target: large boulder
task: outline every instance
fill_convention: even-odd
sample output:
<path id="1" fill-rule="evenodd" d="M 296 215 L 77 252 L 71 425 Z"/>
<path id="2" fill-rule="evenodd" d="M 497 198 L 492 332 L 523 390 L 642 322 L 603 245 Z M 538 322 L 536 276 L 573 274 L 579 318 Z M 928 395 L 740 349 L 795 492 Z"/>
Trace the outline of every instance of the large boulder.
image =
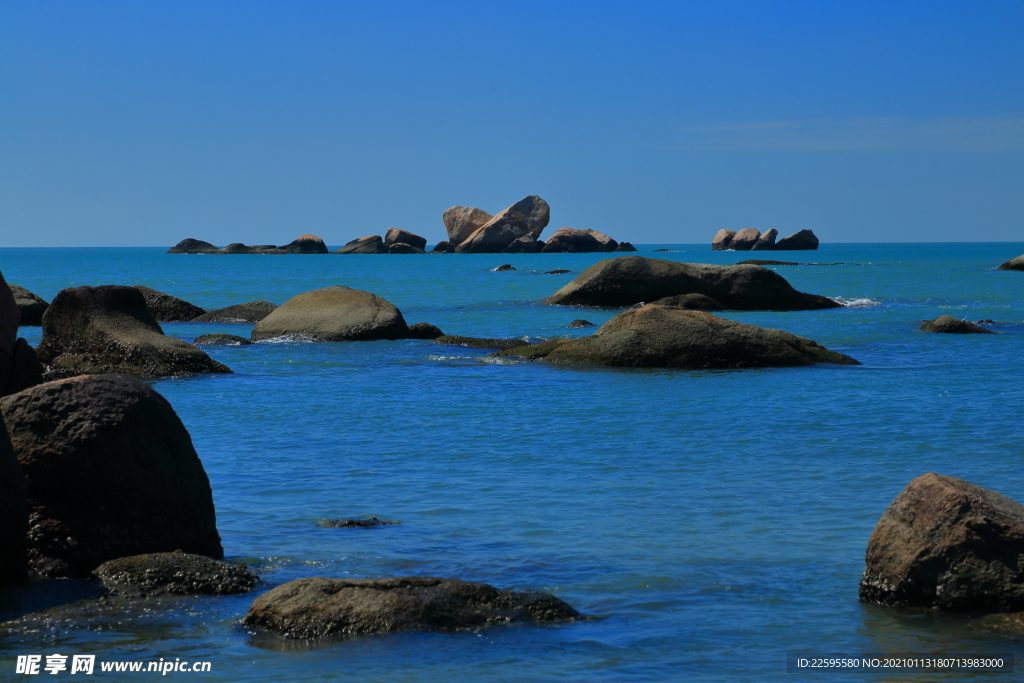
<path id="1" fill-rule="evenodd" d="M 384 244 L 380 235 L 367 235 L 351 241 L 333 253 L 340 254 L 381 254 L 388 253 L 387 247 Z"/>
<path id="2" fill-rule="evenodd" d="M 480 209 L 473 207 L 454 206 L 444 211 L 443 220 L 448 236 L 448 240 L 453 246 L 457 246 L 493 218 L 492 215 Z"/>
<path id="3" fill-rule="evenodd" d="M 322 238 L 311 234 L 303 234 L 287 245 L 278 247 L 280 252 L 290 254 L 327 254 L 329 252 Z"/>
<path id="4" fill-rule="evenodd" d="M 736 231 L 725 229 L 720 229 L 715 235 L 712 242 L 712 251 L 729 250 L 731 241 L 736 234 Z"/>
<path id="5" fill-rule="evenodd" d="M 106 589 L 114 594 L 131 596 L 142 595 L 149 597 L 168 595 L 221 595 L 242 593 L 253 590 L 260 580 L 245 564 L 235 565 L 208 557 L 179 551 L 173 552 L 150 553 L 108 560 L 94 570 L 93 575 L 100 580 Z"/>
<path id="6" fill-rule="evenodd" d="M 721 266 L 717 265 L 683 263 L 639 256 L 624 256 L 601 261 L 585 270 L 572 281 L 544 301 L 549 305 L 629 306 L 642 302 L 650 302 L 670 296 L 693 293 L 703 294 L 734 310 L 808 310 L 840 307 L 841 305 L 825 297 L 796 291 L 782 276 L 773 271 L 758 266 L 746 265 Z"/>
<path id="7" fill-rule="evenodd" d="M 498 253 L 517 239 L 529 233 L 538 239 L 550 218 L 550 208 L 546 201 L 534 194 L 521 200 L 497 214 L 467 238 L 456 246 L 456 253 Z"/>
<path id="8" fill-rule="evenodd" d="M 803 229 L 776 242 L 774 246 L 774 250 L 818 250 L 819 241 L 811 229 Z"/>
<path id="9" fill-rule="evenodd" d="M 210 243 L 200 240 L 188 238 L 181 241 L 175 246 L 168 250 L 167 254 L 206 254 L 219 253 L 220 249 Z"/>
<path id="10" fill-rule="evenodd" d="M 85 576 L 106 560 L 152 552 L 170 552 L 178 549 L 220 559 L 223 555 L 209 481 L 185 428 L 169 403 L 152 388 L 139 380 L 123 375 L 78 376 L 39 385 L 0 400 L 0 412 L 7 427 L 15 453 L 25 472 L 29 513 L 28 552 L 30 569 L 42 577 Z"/>
<path id="11" fill-rule="evenodd" d="M 1024 255 L 1021 255 L 1005 262 L 996 268 L 1000 270 L 1024 270 Z"/>
<path id="12" fill-rule="evenodd" d="M 4 421 L 0 418 L 0 586 L 18 582 L 24 577 L 26 564 L 26 549 L 28 522 L 26 486 L 23 468 L 16 458 Z"/>
<path id="13" fill-rule="evenodd" d="M 393 227 L 389 227 L 384 236 L 384 244 L 390 248 L 393 244 L 406 244 L 418 248 L 422 254 L 427 242 L 426 238 L 404 230 L 398 229 Z"/>
<path id="14" fill-rule="evenodd" d="M 0 396 L 10 394 L 40 383 L 42 379 L 43 370 L 35 352 L 23 338 L 19 338 L 17 334 L 21 318 L 21 312 L 14 295 L 0 273 Z"/>
<path id="15" fill-rule="evenodd" d="M 41 322 L 42 316 L 49 304 L 42 298 L 23 287 L 11 283 L 7 283 L 13 295 L 15 303 L 20 313 L 20 326 L 40 326 Z"/>
<path id="16" fill-rule="evenodd" d="M 276 587 L 256 599 L 243 621 L 246 626 L 268 628 L 289 637 L 305 639 L 414 630 L 436 630 L 447 631 L 519 622 L 563 622 L 580 618 L 580 614 L 565 602 L 545 592 L 501 590 L 489 585 L 452 579 L 419 577 L 368 579 L 336 579 L 313 577 L 292 581 Z"/>
<path id="17" fill-rule="evenodd" d="M 929 472 L 911 481 L 884 512 L 868 542 L 865 569 L 860 584 L 860 600 L 888 605 L 911 605 L 959 611 L 1024 611 L 1024 506 L 1002 495 L 960 479 Z"/>
<path id="18" fill-rule="evenodd" d="M 619 242 L 602 233 L 591 229 L 573 229 L 564 227 L 557 230 L 546 242 L 542 250 L 546 253 L 571 253 L 610 252 L 616 250 Z"/>
<path id="19" fill-rule="evenodd" d="M 518 356 L 533 360 L 541 359 L 564 363 L 590 363 L 603 365 L 633 367 L 725 368 L 806 366 L 820 363 L 860 365 L 854 358 L 827 349 L 811 340 L 779 330 L 762 328 L 721 318 L 706 312 L 649 304 L 637 309 L 627 310 L 605 323 L 593 336 L 573 339 L 561 338 L 499 352 L 497 356 Z"/>
<path id="20" fill-rule="evenodd" d="M 747 228 L 739 231 L 735 234 L 729 244 L 729 249 L 739 251 L 752 249 L 762 235 L 759 230 L 752 228 Z"/>
<path id="21" fill-rule="evenodd" d="M 776 229 L 772 228 L 764 233 L 762 233 L 758 240 L 752 245 L 751 250 L 773 250 L 775 245 L 778 232 Z"/>
<path id="22" fill-rule="evenodd" d="M 291 298 L 255 326 L 250 337 L 254 341 L 294 334 L 304 336 L 319 341 L 344 341 L 390 339 L 403 339 L 408 337 L 408 326 L 399 309 L 382 298 L 371 293 L 342 286 L 334 286 L 303 293 Z"/>
<path id="23" fill-rule="evenodd" d="M 258 300 L 229 306 L 207 312 L 193 319 L 192 322 L 231 322 L 235 323 L 250 322 L 255 323 L 263 319 L 277 308 L 276 304 L 263 300 Z"/>
<path id="24" fill-rule="evenodd" d="M 995 334 L 995 332 L 965 320 L 961 320 L 949 315 L 945 315 L 937 317 L 933 320 L 924 322 L 920 328 L 922 331 L 940 333 L 969 334 L 973 333 L 982 334 Z"/>
<path id="25" fill-rule="evenodd" d="M 194 305 L 189 302 L 143 285 L 134 285 L 133 288 L 139 291 L 143 296 L 150 311 L 157 322 L 173 322 L 190 321 L 205 313 L 206 309 Z"/>
<path id="26" fill-rule="evenodd" d="M 63 289 L 54 299 L 43 318 L 42 338 L 37 351 L 38 359 L 50 367 L 53 375 L 94 374 L 118 372 L 148 376 L 174 376 L 198 373 L 231 373 L 230 369 L 212 359 L 201 350 L 184 341 L 164 335 L 159 325 L 154 319 L 141 292 L 135 288 L 122 286 L 82 287 Z"/>

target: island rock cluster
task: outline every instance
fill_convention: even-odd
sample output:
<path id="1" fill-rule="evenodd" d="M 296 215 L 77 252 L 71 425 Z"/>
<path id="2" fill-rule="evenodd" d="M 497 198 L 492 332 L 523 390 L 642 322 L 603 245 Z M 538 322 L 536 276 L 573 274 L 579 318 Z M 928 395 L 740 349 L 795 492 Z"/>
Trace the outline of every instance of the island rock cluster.
<path id="1" fill-rule="evenodd" d="M 723 229 L 718 231 L 712 241 L 712 250 L 716 251 L 731 250 L 739 251 L 746 250 L 817 250 L 819 241 L 812 230 L 804 229 L 777 241 L 778 230 L 771 229 L 762 234 L 758 229 L 748 228 L 738 231 Z"/>

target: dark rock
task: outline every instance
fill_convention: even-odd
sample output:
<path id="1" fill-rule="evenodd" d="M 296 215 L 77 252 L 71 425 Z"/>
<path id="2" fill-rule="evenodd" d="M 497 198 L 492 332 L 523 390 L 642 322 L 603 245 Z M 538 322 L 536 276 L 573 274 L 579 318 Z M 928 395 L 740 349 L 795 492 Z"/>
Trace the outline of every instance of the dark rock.
<path id="1" fill-rule="evenodd" d="M 737 265 L 747 265 L 768 266 L 772 265 L 777 266 L 785 265 L 790 266 L 794 266 L 805 265 L 800 263 L 761 259 L 749 259 L 737 263 Z"/>
<path id="2" fill-rule="evenodd" d="M 653 302 L 658 305 L 663 306 L 686 309 L 707 310 L 728 310 L 721 303 L 712 298 L 702 294 L 695 293 L 666 297 Z"/>
<path id="3" fill-rule="evenodd" d="M 454 247 L 464 241 L 494 217 L 490 214 L 474 207 L 453 206 L 444 212 L 443 221 L 447 231 L 449 241 Z"/>
<path id="4" fill-rule="evenodd" d="M 735 234 L 729 244 L 729 249 L 739 251 L 752 249 L 762 235 L 758 229 L 748 228 L 739 231 Z"/>
<path id="5" fill-rule="evenodd" d="M 235 335 L 222 333 L 211 333 L 202 335 L 194 340 L 193 344 L 197 346 L 210 345 L 237 346 L 250 345 L 252 342 L 246 338 Z"/>
<path id="6" fill-rule="evenodd" d="M 965 320 L 960 320 L 948 315 L 942 315 L 931 321 L 927 321 L 921 325 L 920 330 L 928 332 L 949 333 L 966 334 L 970 333 L 991 334 L 996 334 L 994 331 L 984 328 Z"/>
<path id="7" fill-rule="evenodd" d="M 673 250 L 666 248 L 660 248 L 652 250 L 655 252 L 669 252 L 673 251 Z"/>
<path id="8" fill-rule="evenodd" d="M 1 399 L 0 408 L 16 455 L 25 472 L 29 512 L 28 553 L 30 568 L 41 577 L 85 576 L 103 562 L 125 556 L 179 550 L 219 558 L 223 555 L 208 478 L 194 449 L 189 434 L 166 399 L 145 383 L 124 375 L 79 376 L 47 383 Z"/>
<path id="9" fill-rule="evenodd" d="M 614 251 L 619 252 L 635 252 L 638 250 L 629 242 L 620 242 Z"/>
<path id="10" fill-rule="evenodd" d="M 603 365 L 634 367 L 722 368 L 806 366 L 821 363 L 860 365 L 857 361 L 845 355 L 828 350 L 812 341 L 780 330 L 762 328 L 717 317 L 705 312 L 649 304 L 637 309 L 627 310 L 608 321 L 593 336 L 571 339 L 562 338 L 552 339 L 531 346 L 500 351 L 496 356 L 516 356 L 565 363 L 591 363 Z"/>
<path id="11" fill-rule="evenodd" d="M 544 200 L 537 196 L 531 195 L 502 211 L 456 246 L 457 253 L 498 253 L 517 239 L 527 234 L 539 238 L 550 217 L 550 208 Z"/>
<path id="12" fill-rule="evenodd" d="M 37 353 L 40 361 L 61 373 L 88 374 L 119 372 L 148 376 L 174 376 L 195 373 L 230 373 L 231 369 L 213 360 L 202 351 L 185 341 L 166 336 L 153 318 L 140 291 L 131 287 L 115 286 L 83 287 L 62 290 L 55 298 L 44 316 L 42 337 Z"/>
<path id="13" fill-rule="evenodd" d="M 577 319 L 570 322 L 568 326 L 570 328 L 579 328 L 596 327 L 595 324 L 583 319 Z"/>
<path id="14" fill-rule="evenodd" d="M 213 245 L 205 241 L 187 238 L 168 250 L 167 254 L 201 254 L 218 253 L 220 250 Z"/>
<path id="15" fill-rule="evenodd" d="M 407 338 L 412 339 L 416 339 L 431 340 L 443 336 L 443 332 L 437 326 L 424 322 L 418 322 L 408 327 L 408 334 Z"/>
<path id="16" fill-rule="evenodd" d="M 232 243 L 221 249 L 219 253 L 224 254 L 258 254 L 262 252 L 259 248 L 250 247 L 242 243 Z M 276 249 L 276 247 L 271 247 L 272 249 Z"/>
<path id="17" fill-rule="evenodd" d="M 774 249 L 778 232 L 777 230 L 773 228 L 761 234 L 761 235 L 751 248 L 751 250 L 770 250 Z"/>
<path id="18" fill-rule="evenodd" d="M 393 243 L 388 246 L 388 254 L 424 254 L 425 252 L 423 249 L 409 244 L 398 242 L 400 243 Z"/>
<path id="19" fill-rule="evenodd" d="M 492 272 L 496 272 L 511 271 L 518 270 L 510 264 L 504 264 L 492 269 Z"/>
<path id="20" fill-rule="evenodd" d="M 329 528 L 366 528 L 401 524 L 397 521 L 388 521 L 382 520 L 375 516 L 363 518 L 349 518 L 333 520 L 321 522 L 318 526 Z"/>
<path id="21" fill-rule="evenodd" d="M 979 324 L 994 324 L 995 322 L 994 320 L 988 319 L 982 319 L 984 320 L 980 320 L 976 321 L 978 325 Z"/>
<path id="22" fill-rule="evenodd" d="M 426 238 L 420 236 L 410 232 L 392 227 L 389 227 L 385 234 L 384 243 L 387 246 L 402 243 L 418 249 L 419 253 L 423 253 L 427 242 Z"/>
<path id="23" fill-rule="evenodd" d="M 557 230 L 548 240 L 543 248 L 543 253 L 576 253 L 609 252 L 616 250 L 618 242 L 604 234 L 592 229 L 573 229 L 564 227 Z"/>
<path id="24" fill-rule="evenodd" d="M 311 234 L 303 234 L 287 245 L 277 247 L 281 252 L 289 254 L 327 254 L 329 252 L 322 238 Z"/>
<path id="25" fill-rule="evenodd" d="M 805 229 L 799 231 L 776 242 L 773 250 L 816 250 L 819 244 L 819 240 L 810 229 Z"/>
<path id="26" fill-rule="evenodd" d="M 1005 262 L 996 268 L 1000 270 L 1024 270 L 1024 255 L 1021 255 Z"/>
<path id="27" fill-rule="evenodd" d="M 258 322 L 275 310 L 277 306 L 271 302 L 262 300 L 237 304 L 207 312 L 193 319 L 192 322 Z"/>
<path id="28" fill-rule="evenodd" d="M 41 322 L 42 316 L 49 304 L 45 300 L 28 290 L 15 284 L 7 283 L 13 295 L 15 303 L 20 313 L 20 326 L 41 326 Z"/>
<path id="29" fill-rule="evenodd" d="M 1000 494 L 959 479 L 929 472 L 911 481 L 884 512 L 868 542 L 865 569 L 860 584 L 861 601 L 892 605 L 910 605 L 969 612 L 998 611 L 1008 612 L 1024 609 L 1024 506 Z"/>
<path id="30" fill-rule="evenodd" d="M 601 261 L 585 270 L 573 280 L 546 300 L 546 304 L 569 305 L 627 306 L 681 294 L 698 293 L 711 297 L 733 310 L 808 310 L 841 307 L 826 297 L 795 291 L 782 276 L 768 269 L 747 265 L 723 266 L 685 263 L 635 256 L 622 256 Z"/>
<path id="31" fill-rule="evenodd" d="M 141 292 L 154 319 L 158 322 L 173 322 L 190 321 L 201 315 L 205 314 L 206 310 L 181 299 L 142 285 L 136 285 L 132 287 Z"/>
<path id="32" fill-rule="evenodd" d="M 245 626 L 267 628 L 292 638 L 316 638 L 414 630 L 451 630 L 483 627 L 514 622 L 562 622 L 578 619 L 581 615 L 565 602 L 545 592 L 501 590 L 489 585 L 442 578 L 410 577 L 375 579 L 334 579 L 314 577 L 289 582 L 268 591 L 255 600 L 243 622 Z"/>
<path id="33" fill-rule="evenodd" d="M 573 272 L 571 270 L 563 269 L 555 269 L 557 270 L 548 271 L 543 274 L 564 274 Z"/>
<path id="34" fill-rule="evenodd" d="M 499 253 L 539 253 L 546 245 L 531 234 L 527 234 L 513 241 L 506 247 Z"/>
<path id="35" fill-rule="evenodd" d="M 498 350 L 502 350 L 530 345 L 530 343 L 521 339 L 508 339 L 478 338 L 450 335 L 444 335 L 435 339 L 434 343 L 442 345 L 457 345 L 472 348 Z"/>
<path id="36" fill-rule="evenodd" d="M 712 250 L 717 251 L 724 250 L 728 250 L 732 239 L 736 235 L 735 231 L 725 229 L 721 229 L 715 235 L 712 242 Z M 666 250 L 655 250 L 658 251 L 668 251 Z"/>
<path id="37" fill-rule="evenodd" d="M 336 254 L 381 254 L 388 253 L 387 247 L 385 246 L 381 237 L 377 235 L 368 235 L 349 242 L 340 249 L 335 251 Z"/>
<path id="38" fill-rule="evenodd" d="M 292 298 L 254 326 L 250 340 L 255 341 L 292 334 L 301 335 L 317 341 L 343 341 L 393 339 L 403 339 L 408 337 L 408 326 L 399 309 L 382 298 L 371 293 L 342 286 L 334 286 L 302 293 Z"/>
<path id="39" fill-rule="evenodd" d="M 0 387 L 0 396 L 12 394 L 42 383 L 44 373 L 44 369 L 39 361 L 35 351 L 24 338 L 17 338 L 12 356 L 5 387 Z M 6 364 L 0 359 L 0 367 Z M 4 374 L 0 369 L 0 377 Z"/>
<path id="40" fill-rule="evenodd" d="M 259 582 L 259 577 L 250 571 L 246 565 L 234 565 L 205 556 L 177 551 L 144 554 L 108 560 L 95 569 L 93 573 L 112 594 L 134 596 L 140 594 L 150 597 L 165 595 L 224 595 L 248 592 L 254 589 Z"/>
<path id="41" fill-rule="evenodd" d="M 41 383 L 42 379 L 42 368 L 35 352 L 24 339 L 17 337 L 21 314 L 14 295 L 0 273 L 0 397 Z"/>
<path id="42" fill-rule="evenodd" d="M 0 418 L 0 587 L 19 582 L 24 578 L 26 563 L 26 543 L 28 524 L 26 485 L 23 469 L 14 452 L 4 421 Z"/>
<path id="43" fill-rule="evenodd" d="M 446 241 L 442 241 L 437 243 L 434 247 L 429 253 L 455 253 L 455 246 L 450 242 Z"/>

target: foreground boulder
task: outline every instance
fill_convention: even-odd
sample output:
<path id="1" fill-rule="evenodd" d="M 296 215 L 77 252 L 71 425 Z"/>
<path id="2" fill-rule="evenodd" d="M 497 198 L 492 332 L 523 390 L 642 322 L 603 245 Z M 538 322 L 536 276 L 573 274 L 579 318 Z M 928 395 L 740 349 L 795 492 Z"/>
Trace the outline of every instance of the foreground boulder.
<path id="1" fill-rule="evenodd" d="M 231 373 L 230 369 L 212 359 L 202 351 L 185 341 L 166 336 L 150 312 L 141 292 L 134 288 L 122 286 L 84 287 L 61 290 L 54 299 L 43 318 L 43 333 L 37 352 L 40 361 L 51 367 L 51 375 L 95 374 L 117 372 L 149 376 L 175 376 L 196 373 Z"/>
<path id="2" fill-rule="evenodd" d="M 93 573 L 111 593 L 131 596 L 142 594 L 148 597 L 164 595 L 221 595 L 242 593 L 253 590 L 259 582 L 259 577 L 249 570 L 246 565 L 234 565 L 205 556 L 178 551 L 144 554 L 108 560 L 95 569 Z"/>
<path id="3" fill-rule="evenodd" d="M 188 238 L 181 241 L 175 246 L 168 250 L 167 254 L 204 254 L 219 253 L 220 251 L 217 247 L 210 243 L 200 240 Z"/>
<path id="4" fill-rule="evenodd" d="M 300 335 L 319 341 L 344 341 L 390 339 L 403 339 L 408 337 L 408 326 L 399 309 L 389 302 L 371 293 L 342 286 L 334 286 L 300 294 L 290 299 L 256 325 L 251 334 L 252 342 L 291 334 Z"/>
<path id="5" fill-rule="evenodd" d="M 194 305 L 184 300 L 143 285 L 136 285 L 132 287 L 139 291 L 143 296 L 150 311 L 157 322 L 173 322 L 190 321 L 199 316 L 206 313 L 205 309 Z"/>
<path id="6" fill-rule="evenodd" d="M 349 242 L 341 248 L 335 251 L 336 254 L 383 254 L 389 252 L 380 235 L 368 235 Z"/>
<path id="7" fill-rule="evenodd" d="M 911 481 L 884 512 L 869 540 L 866 555 L 866 565 L 860 585 L 860 600 L 887 605 L 911 605 L 958 611 L 1024 611 L 1024 506 L 998 493 L 982 488 L 964 480 L 929 472 Z"/>
<path id="8" fill-rule="evenodd" d="M 920 328 L 922 331 L 929 332 L 963 334 L 969 334 L 973 333 L 982 334 L 995 334 L 995 332 L 965 320 L 961 320 L 948 315 L 942 315 L 933 320 L 924 322 Z"/>
<path id="9" fill-rule="evenodd" d="M 34 350 L 24 339 L 17 336 L 21 317 L 20 309 L 12 292 L 0 273 L 0 396 L 7 395 L 38 384 L 42 381 L 43 369 Z"/>
<path id="10" fill-rule="evenodd" d="M 0 409 L 16 455 L 25 472 L 29 513 L 28 556 L 29 568 L 42 577 L 85 576 L 106 560 L 146 553 L 182 550 L 219 559 L 223 556 L 209 481 L 188 433 L 169 403 L 151 387 L 136 379 L 122 375 L 79 376 L 43 384 L 1 399 Z"/>
<path id="11" fill-rule="evenodd" d="M 20 313 L 20 326 L 40 326 L 43 313 L 49 305 L 44 299 L 24 288 L 14 284 L 7 283 L 13 295 L 15 303 Z"/>
<path id="12" fill-rule="evenodd" d="M 323 240 L 318 236 L 310 234 L 303 234 L 287 245 L 278 247 L 281 253 L 290 254 L 327 254 L 329 252 Z"/>
<path id="13" fill-rule="evenodd" d="M 1024 270 L 1024 255 L 1022 255 L 1005 262 L 996 268 L 1000 270 Z"/>
<path id="14" fill-rule="evenodd" d="M 271 302 L 263 300 L 259 300 L 229 306 L 204 313 L 193 319 L 192 322 L 232 322 L 236 323 L 249 322 L 258 322 L 275 310 L 277 306 Z"/>
<path id="15" fill-rule="evenodd" d="M 712 250 L 717 251 L 728 250 L 731 242 L 736 233 L 735 231 L 724 229 L 720 229 L 713 238 L 712 243 Z"/>
<path id="16" fill-rule="evenodd" d="M 243 621 L 246 626 L 267 628 L 292 638 L 314 638 L 415 630 L 451 630 L 483 627 L 514 622 L 562 622 L 578 619 L 581 615 L 565 602 L 545 592 L 502 590 L 486 584 L 439 578 L 411 577 L 376 579 L 334 579 L 314 577 L 289 582 L 275 588 L 256 599 Z"/>
<path id="17" fill-rule="evenodd" d="M 546 201 L 534 194 L 521 200 L 497 214 L 462 242 L 456 246 L 456 253 L 498 253 L 508 246 L 514 241 L 528 234 L 538 239 L 550 218 L 550 208 Z"/>
<path id="18" fill-rule="evenodd" d="M 817 250 L 820 242 L 811 229 L 803 229 L 776 242 L 774 246 L 774 250 Z"/>
<path id="19" fill-rule="evenodd" d="M 389 247 L 396 244 L 405 244 L 417 248 L 422 253 L 427 243 L 426 238 L 404 230 L 398 229 L 393 227 L 389 227 L 384 236 L 384 244 Z"/>
<path id="20" fill-rule="evenodd" d="M 16 457 L 4 422 L 0 418 L 0 587 L 21 581 L 25 575 L 28 520 L 26 486 L 23 469 Z"/>
<path id="21" fill-rule="evenodd" d="M 565 363 L 585 363 L 631 367 L 705 368 L 789 367 L 825 363 L 860 365 L 854 358 L 827 349 L 811 340 L 779 330 L 762 328 L 721 318 L 704 312 L 649 304 L 637 309 L 630 309 L 609 320 L 593 336 L 572 339 L 560 338 L 499 352 L 495 356 L 517 356 L 533 360 L 541 359 Z"/>
<path id="22" fill-rule="evenodd" d="M 694 293 L 703 294 L 734 310 L 809 310 L 841 307 L 841 305 L 825 297 L 796 291 L 782 276 L 768 269 L 749 265 L 725 266 L 683 263 L 639 256 L 625 256 L 601 261 L 585 270 L 572 281 L 544 301 L 549 305 L 628 306 L 676 295 Z"/>
<path id="23" fill-rule="evenodd" d="M 494 217 L 492 215 L 480 209 L 473 207 L 453 206 L 445 211 L 443 215 L 443 221 L 447 231 L 448 237 L 447 241 L 456 246 L 464 241 Z"/>
<path id="24" fill-rule="evenodd" d="M 574 253 L 607 252 L 615 251 L 619 245 L 617 241 L 602 233 L 591 229 L 573 229 L 564 227 L 557 230 L 546 242 L 542 250 L 545 253 Z"/>

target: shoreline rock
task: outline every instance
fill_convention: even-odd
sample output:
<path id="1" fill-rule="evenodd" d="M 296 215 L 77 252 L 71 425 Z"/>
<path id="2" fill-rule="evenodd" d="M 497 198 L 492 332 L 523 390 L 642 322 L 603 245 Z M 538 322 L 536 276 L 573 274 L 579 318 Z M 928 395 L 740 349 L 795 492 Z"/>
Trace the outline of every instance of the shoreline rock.
<path id="1" fill-rule="evenodd" d="M 1004 262 L 995 269 L 1000 270 L 1015 270 L 1020 271 L 1024 270 L 1024 254 Z"/>
<path id="2" fill-rule="evenodd" d="M 209 333 L 197 337 L 192 343 L 196 346 L 208 345 L 237 346 L 252 345 L 250 340 L 240 336 L 222 333 Z"/>

